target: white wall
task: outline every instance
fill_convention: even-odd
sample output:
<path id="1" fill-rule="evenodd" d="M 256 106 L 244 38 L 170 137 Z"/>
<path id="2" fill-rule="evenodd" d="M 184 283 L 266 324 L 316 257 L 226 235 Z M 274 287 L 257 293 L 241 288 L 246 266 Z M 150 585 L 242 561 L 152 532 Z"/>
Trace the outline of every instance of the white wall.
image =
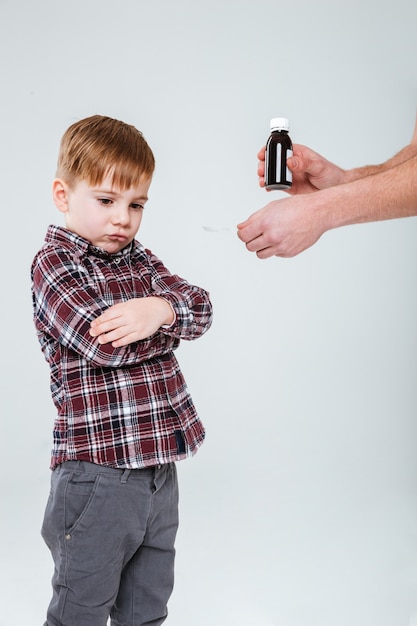
<path id="1" fill-rule="evenodd" d="M 417 4 L 408 0 L 311 0 L 241 2 L 230 0 L 191 1 L 89 0 L 0 0 L 2 229 L 2 296 L 1 521 L 1 626 L 43 623 L 53 565 L 38 533 L 49 486 L 49 453 L 54 410 L 49 397 L 48 373 L 35 338 L 31 316 L 29 266 L 50 222 L 62 223 L 49 198 L 59 141 L 68 124 L 96 112 L 117 117 L 141 128 L 156 154 L 157 168 L 140 238 L 175 271 L 210 290 L 215 308 L 215 323 L 205 338 L 181 348 L 178 355 L 209 434 L 197 457 L 180 465 L 182 523 L 178 540 L 177 579 L 168 622 L 173 626 L 272 626 L 412 626 L 417 606 L 417 435 L 416 336 L 417 224 L 415 218 L 346 228 L 326 234 L 316 246 L 295 259 L 259 261 L 237 239 L 234 226 L 268 201 L 256 182 L 256 152 L 267 138 L 270 116 L 289 116 L 293 141 L 308 145 L 345 167 L 383 161 L 409 142 L 414 126 L 417 95 Z M 209 233 L 204 225 L 223 230 Z"/>

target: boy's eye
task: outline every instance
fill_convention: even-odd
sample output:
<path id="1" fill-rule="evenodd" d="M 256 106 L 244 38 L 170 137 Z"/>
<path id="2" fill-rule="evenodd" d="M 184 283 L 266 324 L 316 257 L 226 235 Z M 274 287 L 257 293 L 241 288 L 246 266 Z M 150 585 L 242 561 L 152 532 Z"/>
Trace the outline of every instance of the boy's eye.
<path id="1" fill-rule="evenodd" d="M 132 209 L 137 210 L 143 209 L 145 207 L 142 204 L 138 203 L 132 203 L 131 206 Z"/>
<path id="2" fill-rule="evenodd" d="M 104 205 L 108 206 L 108 205 L 112 204 L 113 201 L 109 198 L 99 198 L 99 202 Z"/>

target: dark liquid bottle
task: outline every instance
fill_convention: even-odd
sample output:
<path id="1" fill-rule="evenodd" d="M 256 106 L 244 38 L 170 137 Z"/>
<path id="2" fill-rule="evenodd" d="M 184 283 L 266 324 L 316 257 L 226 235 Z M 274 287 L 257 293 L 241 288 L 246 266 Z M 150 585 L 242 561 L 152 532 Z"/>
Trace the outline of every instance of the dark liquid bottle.
<path id="1" fill-rule="evenodd" d="M 292 184 L 292 174 L 287 165 L 287 160 L 293 153 L 293 149 L 292 142 L 288 134 L 289 128 L 289 123 L 287 118 L 273 118 L 270 125 L 271 133 L 266 143 L 265 162 L 265 187 L 268 189 L 280 190 L 290 188 Z"/>

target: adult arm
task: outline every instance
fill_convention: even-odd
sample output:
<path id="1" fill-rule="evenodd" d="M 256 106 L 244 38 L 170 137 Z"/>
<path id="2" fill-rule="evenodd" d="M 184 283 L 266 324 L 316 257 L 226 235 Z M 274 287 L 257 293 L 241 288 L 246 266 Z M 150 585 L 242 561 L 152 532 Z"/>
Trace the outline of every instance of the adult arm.
<path id="1" fill-rule="evenodd" d="M 416 118 L 415 129 L 410 143 L 388 160 L 380 164 L 374 165 L 367 165 L 347 170 L 341 168 L 306 146 L 299 144 L 294 144 L 294 156 L 288 159 L 288 165 L 293 174 L 293 186 L 286 192 L 290 195 L 297 195 L 303 193 L 308 193 L 332 186 L 349 182 L 387 170 L 417 155 L 417 115 Z M 257 172 L 260 187 L 265 187 L 264 171 L 265 167 L 265 146 L 258 153 L 258 167 Z"/>
<path id="2" fill-rule="evenodd" d="M 238 225 L 238 235 L 250 251 L 256 251 L 260 259 L 274 255 L 288 257 L 298 254 L 315 243 L 326 230 L 344 225 L 416 215 L 416 192 L 417 118 L 411 143 L 384 163 L 346 170 L 340 168 L 309 148 L 298 144 L 294 144 L 294 156 L 287 162 L 293 173 L 293 185 L 289 192 L 294 198 L 274 201 Z M 258 173 L 260 186 L 264 187 L 264 147 L 258 154 Z M 312 192 L 319 192 L 316 198 L 309 197 Z M 338 191 L 329 192 L 334 186 Z"/>
<path id="3" fill-rule="evenodd" d="M 417 156 L 413 156 L 391 167 L 352 181 L 317 191 L 273 201 L 252 215 L 244 222 L 238 225 L 238 236 L 245 243 L 248 250 L 255 252 L 261 260 L 272 256 L 293 257 L 316 243 L 323 233 L 331 229 L 347 225 L 412 216 L 417 214 Z"/>

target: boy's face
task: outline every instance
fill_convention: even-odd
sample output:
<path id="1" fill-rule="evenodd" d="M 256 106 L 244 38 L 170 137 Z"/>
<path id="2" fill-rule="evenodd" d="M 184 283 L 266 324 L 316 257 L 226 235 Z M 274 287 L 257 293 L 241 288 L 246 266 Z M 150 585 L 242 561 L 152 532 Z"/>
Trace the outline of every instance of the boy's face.
<path id="1" fill-rule="evenodd" d="M 110 253 L 117 253 L 133 240 L 140 226 L 144 207 L 148 198 L 148 192 L 152 178 L 145 179 L 136 187 L 132 187 L 125 191 L 111 187 L 111 178 L 107 177 L 97 186 L 91 186 L 84 180 L 80 180 L 70 187 L 60 179 L 56 179 L 53 183 L 53 196 L 56 206 L 65 216 L 66 227 L 71 231 L 90 241 L 95 246 L 101 248 Z"/>

